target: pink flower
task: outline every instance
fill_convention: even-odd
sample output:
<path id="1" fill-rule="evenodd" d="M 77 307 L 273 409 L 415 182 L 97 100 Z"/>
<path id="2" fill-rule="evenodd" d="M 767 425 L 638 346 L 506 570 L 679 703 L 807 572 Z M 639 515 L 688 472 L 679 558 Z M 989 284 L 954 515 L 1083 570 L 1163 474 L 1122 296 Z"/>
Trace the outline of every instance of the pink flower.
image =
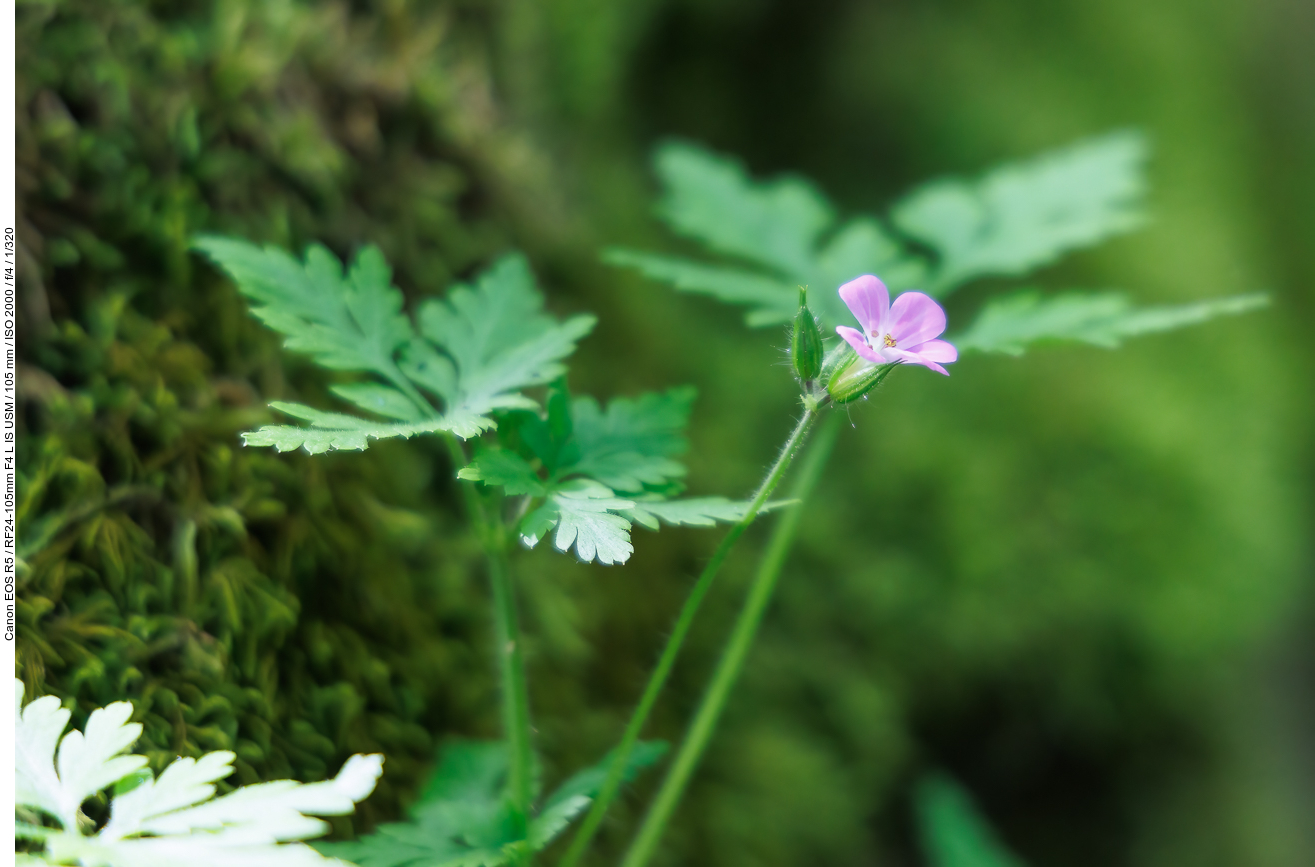
<path id="1" fill-rule="evenodd" d="M 886 286 L 875 276 L 863 275 L 839 287 L 839 294 L 861 325 L 862 331 L 846 326 L 837 326 L 836 332 L 854 348 L 861 357 L 875 364 L 897 362 L 921 365 L 948 376 L 942 364 L 957 361 L 957 351 L 953 345 L 937 338 L 945 329 L 946 319 L 943 309 L 929 296 L 920 292 L 905 292 L 891 304 Z"/>

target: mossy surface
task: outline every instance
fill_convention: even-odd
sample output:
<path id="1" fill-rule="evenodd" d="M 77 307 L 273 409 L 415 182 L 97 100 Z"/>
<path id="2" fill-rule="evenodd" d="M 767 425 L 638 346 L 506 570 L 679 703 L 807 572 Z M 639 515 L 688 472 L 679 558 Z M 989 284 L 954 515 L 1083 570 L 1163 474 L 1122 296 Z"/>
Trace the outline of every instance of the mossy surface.
<path id="1" fill-rule="evenodd" d="M 478 563 L 448 502 L 450 466 L 425 446 L 379 447 L 366 455 L 320 458 L 241 448 L 238 433 L 270 419 L 263 399 L 297 393 L 326 401 L 325 377 L 281 353 L 276 338 L 251 320 L 233 288 L 187 251 L 192 234 L 217 230 L 296 248 L 316 239 L 347 251 L 367 240 L 383 245 L 410 292 L 433 292 L 501 244 L 457 143 L 449 9 L 416 2 L 372 10 L 278 2 L 94 2 L 27 4 L 19 11 L 22 340 L 21 355 L 19 668 L 31 694 L 52 693 L 76 703 L 75 724 L 93 707 L 128 697 L 145 727 L 141 745 L 157 768 L 174 756 L 231 748 L 239 755 L 234 784 L 281 777 L 321 779 L 353 752 L 386 752 L 389 774 L 358 820 L 396 814 L 398 793 L 415 786 L 439 734 L 456 729 L 487 735 L 494 703 L 481 642 L 485 629 Z"/>

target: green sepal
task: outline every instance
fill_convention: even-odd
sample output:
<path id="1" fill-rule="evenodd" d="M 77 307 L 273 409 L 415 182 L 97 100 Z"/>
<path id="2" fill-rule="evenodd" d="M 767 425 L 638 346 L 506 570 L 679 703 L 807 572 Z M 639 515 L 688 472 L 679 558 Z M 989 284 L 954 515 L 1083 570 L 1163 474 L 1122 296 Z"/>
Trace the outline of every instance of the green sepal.
<path id="1" fill-rule="evenodd" d="M 824 383 L 829 383 L 836 372 L 851 365 L 858 357 L 857 353 L 850 344 L 842 340 L 831 350 L 826 354 L 819 378 Z"/>
<path id="2" fill-rule="evenodd" d="M 830 378 L 826 388 L 833 401 L 838 405 L 850 403 L 861 398 L 881 383 L 891 370 L 898 366 L 898 362 L 878 365 L 859 358 L 855 352 L 855 358 L 851 363 L 837 368 Z"/>
<path id="3" fill-rule="evenodd" d="M 791 338 L 791 353 L 795 371 L 801 381 L 807 383 L 817 379 L 821 372 L 823 360 L 823 349 L 821 335 L 816 319 L 808 308 L 806 287 L 799 287 L 799 308 L 795 315 Z"/>

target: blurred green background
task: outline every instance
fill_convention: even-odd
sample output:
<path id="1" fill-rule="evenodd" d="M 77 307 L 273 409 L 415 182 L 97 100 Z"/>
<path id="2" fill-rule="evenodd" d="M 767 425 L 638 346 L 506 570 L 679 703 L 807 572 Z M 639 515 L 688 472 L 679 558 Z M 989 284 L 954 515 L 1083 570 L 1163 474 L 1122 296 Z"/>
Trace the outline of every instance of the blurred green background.
<path id="1" fill-rule="evenodd" d="M 19 4 L 19 157 L 22 314 L 20 672 L 30 687 L 76 700 L 80 710 L 131 697 L 153 758 L 234 747 L 241 778 L 321 777 L 354 750 L 387 752 L 385 785 L 341 834 L 398 814 L 444 736 L 497 733 L 483 586 L 440 449 L 420 441 L 319 458 L 239 449 L 236 434 L 266 420 L 265 400 L 292 397 L 327 407 L 327 379 L 250 320 L 234 289 L 185 251 L 189 235 L 207 229 L 290 246 L 381 244 L 412 299 L 438 291 L 512 245 L 529 251 L 556 311 L 595 310 L 602 321 L 573 364 L 572 387 L 604 397 L 692 382 L 702 391 L 692 424 L 691 492 L 748 492 L 789 427 L 794 395 L 779 330 L 745 331 L 738 312 L 602 266 L 601 245 L 673 246 L 652 217 L 651 145 L 674 134 L 741 156 L 755 173 L 802 172 L 851 212 L 872 212 L 929 176 L 976 171 L 1110 129 L 1137 125 L 1153 138 L 1151 226 L 1036 275 L 1042 287 L 1121 288 L 1150 303 L 1269 289 L 1272 310 L 1132 343 L 1122 351 L 1053 347 L 1020 359 L 967 356 L 946 380 L 912 370 L 852 414 L 734 703 L 666 844 L 665 864 L 922 864 L 909 811 L 914 780 L 937 767 L 963 780 L 1011 846 L 1031 865 L 1305 865 L 1315 860 L 1315 601 L 1311 597 L 1311 326 L 1315 324 L 1315 7 L 1293 0 L 766 2 L 711 0 L 303 3 L 287 0 L 26 0 Z M 631 564 L 606 570 L 538 551 L 518 558 L 538 734 L 553 779 L 599 756 L 615 739 L 688 585 L 714 543 L 706 531 L 638 532 Z M 752 533 L 707 607 L 652 729 L 674 739 L 692 709 L 762 538 Z M 642 800 L 631 795 L 604 832 L 598 864 L 617 854 Z M 985 285 L 954 297 L 951 324 L 978 307 Z"/>

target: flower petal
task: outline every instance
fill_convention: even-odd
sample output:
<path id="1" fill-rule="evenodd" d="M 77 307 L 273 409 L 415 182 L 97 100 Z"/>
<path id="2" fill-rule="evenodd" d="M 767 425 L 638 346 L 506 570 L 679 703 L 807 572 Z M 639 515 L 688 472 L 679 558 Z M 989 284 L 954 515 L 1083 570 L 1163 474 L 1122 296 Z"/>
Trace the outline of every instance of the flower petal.
<path id="1" fill-rule="evenodd" d="M 929 358 L 923 358 L 922 355 L 915 355 L 912 353 L 902 353 L 902 351 L 894 350 L 893 354 L 899 354 L 899 363 L 904 364 L 917 364 L 949 377 L 949 371 Z"/>
<path id="2" fill-rule="evenodd" d="M 957 348 L 945 340 L 934 339 L 915 346 L 909 347 L 908 352 L 933 361 L 943 363 L 951 363 L 957 361 Z"/>
<path id="3" fill-rule="evenodd" d="M 923 366 L 947 376 L 949 375 L 948 371 L 942 366 L 932 359 L 913 352 L 895 349 L 896 350 L 886 350 L 889 354 L 898 356 L 899 360 L 903 363 Z"/>
<path id="4" fill-rule="evenodd" d="M 868 345 L 860 331 L 847 326 L 837 326 L 836 331 L 839 336 L 851 345 L 862 358 L 875 363 L 885 363 L 885 359 Z"/>
<path id="5" fill-rule="evenodd" d="M 883 282 L 873 275 L 863 275 L 839 287 L 839 294 L 862 327 L 863 331 L 869 333 L 880 328 L 890 309 L 889 293 Z"/>
<path id="6" fill-rule="evenodd" d="M 898 297 L 891 307 L 889 317 L 884 327 L 892 336 L 901 348 L 918 345 L 938 336 L 946 329 L 946 318 L 941 306 L 929 296 L 920 292 L 906 292 Z"/>

